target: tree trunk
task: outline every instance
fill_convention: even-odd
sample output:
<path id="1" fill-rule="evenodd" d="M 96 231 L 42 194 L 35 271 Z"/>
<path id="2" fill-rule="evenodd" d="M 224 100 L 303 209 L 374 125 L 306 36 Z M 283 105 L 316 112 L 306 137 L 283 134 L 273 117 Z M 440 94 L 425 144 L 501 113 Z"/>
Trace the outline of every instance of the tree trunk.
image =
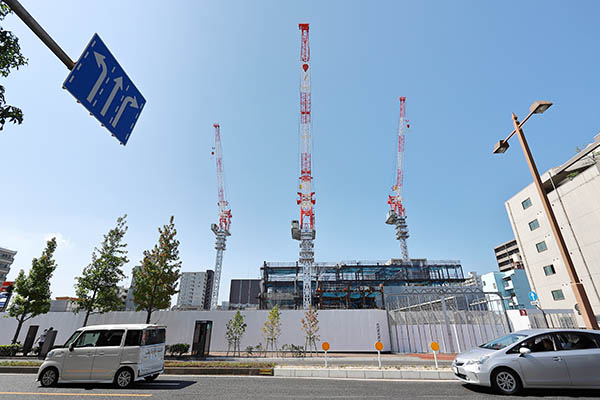
<path id="1" fill-rule="evenodd" d="M 12 344 L 16 344 L 20 331 L 24 322 L 24 318 L 25 314 L 22 314 L 20 319 L 16 319 L 18 320 L 18 323 L 16 331 L 14 336 L 12 340 Z"/>
<path id="2" fill-rule="evenodd" d="M 87 325 L 88 319 L 95 302 L 96 292 L 96 290 L 94 290 L 93 294 L 92 299 L 89 306 L 86 311 L 85 320 L 84 318 L 83 327 L 84 327 Z"/>
<path id="3" fill-rule="evenodd" d="M 147 309 L 147 313 L 146 324 L 150 324 L 151 315 L 152 313 L 152 309 L 150 308 L 151 309 Z"/>

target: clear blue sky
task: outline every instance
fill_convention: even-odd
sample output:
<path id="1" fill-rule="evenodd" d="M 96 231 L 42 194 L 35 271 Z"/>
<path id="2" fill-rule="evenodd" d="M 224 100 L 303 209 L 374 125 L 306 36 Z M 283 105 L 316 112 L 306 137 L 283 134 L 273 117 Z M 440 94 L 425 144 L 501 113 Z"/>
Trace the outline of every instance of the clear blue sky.
<path id="1" fill-rule="evenodd" d="M 492 156 L 493 144 L 512 130 L 511 111 L 523 117 L 534 100 L 545 99 L 556 103 L 548 112 L 529 121 L 525 130 L 541 171 L 561 163 L 598 133 L 599 80 L 597 47 L 600 6 L 597 2 L 365 1 L 102 1 L 21 1 L 71 57 L 76 60 L 95 31 L 100 35 L 148 101 L 127 146 L 123 147 L 60 86 L 69 71 L 15 15 L 7 18 L 4 26 L 17 34 L 30 64 L 4 79 L 8 102 L 24 109 L 25 121 L 21 126 L 7 125 L 0 135 L 1 170 L 0 246 L 19 251 L 9 278 L 14 278 L 20 268 L 28 269 L 49 235 L 59 235 L 58 265 L 52 284 L 53 296 L 73 295 L 73 278 L 89 263 L 91 252 L 120 215 L 128 213 L 129 270 L 157 240 L 157 228 L 175 214 L 184 272 L 214 268 L 215 249 L 210 224 L 217 221 L 215 162 L 211 157 L 214 121 L 221 124 L 226 180 L 233 218 L 224 261 L 220 300 L 227 300 L 231 278 L 258 278 L 262 261 L 296 261 L 299 243 L 290 238 L 290 220 L 300 217 L 297 205 L 299 22 L 309 22 L 312 61 L 314 150 L 317 238 L 314 250 L 318 261 L 387 259 L 401 254 L 392 227 L 384 224 L 387 196 L 393 180 L 399 96 L 406 96 L 411 132 L 406 142 L 405 202 L 410 233 L 409 254 L 414 258 L 461 259 L 465 272 L 496 270 L 493 247 L 513 237 L 503 203 L 532 180 L 516 140 L 505 156 Z"/>

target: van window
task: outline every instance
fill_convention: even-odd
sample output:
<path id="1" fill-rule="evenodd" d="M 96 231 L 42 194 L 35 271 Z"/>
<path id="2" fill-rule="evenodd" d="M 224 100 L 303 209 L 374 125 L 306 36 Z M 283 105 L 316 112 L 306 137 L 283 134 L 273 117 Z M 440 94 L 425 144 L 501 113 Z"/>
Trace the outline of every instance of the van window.
<path id="1" fill-rule="evenodd" d="M 125 330 L 105 330 L 107 331 L 102 331 L 97 341 L 96 347 L 121 346 L 121 341 Z"/>
<path id="2" fill-rule="evenodd" d="M 78 348 L 83 347 L 94 347 L 97 341 L 100 334 L 100 331 L 86 331 L 82 333 L 82 334 L 77 340 L 75 343 L 74 347 Z"/>
<path id="3" fill-rule="evenodd" d="M 162 329 L 148 329 L 144 331 L 144 345 L 151 345 L 165 343 L 165 330 L 164 328 Z"/>
<path id="4" fill-rule="evenodd" d="M 125 341 L 125 346 L 139 346 L 141 343 L 142 331 L 140 330 L 128 330 L 127 333 Z"/>
<path id="5" fill-rule="evenodd" d="M 71 336 L 65 343 L 63 347 L 69 347 L 77 338 L 81 332 L 81 331 L 77 330 L 79 331 L 75 331 Z"/>

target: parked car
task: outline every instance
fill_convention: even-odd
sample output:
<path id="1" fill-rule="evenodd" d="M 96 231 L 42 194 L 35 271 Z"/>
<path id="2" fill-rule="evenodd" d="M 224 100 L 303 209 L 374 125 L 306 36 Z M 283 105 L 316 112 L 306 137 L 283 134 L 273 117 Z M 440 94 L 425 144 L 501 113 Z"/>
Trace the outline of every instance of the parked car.
<path id="1" fill-rule="evenodd" d="M 551 329 L 539 329 L 514 332 L 460 354 L 453 360 L 453 370 L 456 377 L 464 383 L 492 387 L 501 394 L 510 395 L 517 393 L 523 388 L 600 388 L 600 330 Z"/>
<path id="2" fill-rule="evenodd" d="M 117 386 L 123 388 L 131 386 L 135 381 L 143 378 L 147 381 L 154 381 L 164 370 L 165 336 L 167 327 L 147 324 L 120 324 L 118 325 L 100 325 L 84 327 L 75 331 L 63 346 L 55 348 L 48 353 L 44 362 L 38 370 L 38 379 L 43 387 L 52 386 L 59 382 L 100 382 L 113 383 Z"/>

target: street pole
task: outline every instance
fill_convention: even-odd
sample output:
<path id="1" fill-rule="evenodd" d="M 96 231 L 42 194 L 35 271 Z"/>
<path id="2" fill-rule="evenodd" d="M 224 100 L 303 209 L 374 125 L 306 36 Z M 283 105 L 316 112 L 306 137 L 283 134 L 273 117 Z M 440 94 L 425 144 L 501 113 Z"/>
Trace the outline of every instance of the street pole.
<path id="1" fill-rule="evenodd" d="M 72 70 L 75 64 L 70 58 L 54 40 L 50 36 L 37 22 L 17 0 L 3 0 L 15 13 L 42 41 L 64 64 L 69 70 Z"/>
<path id="2" fill-rule="evenodd" d="M 566 245 L 550 203 L 545 192 L 535 163 L 517 117 L 514 113 L 512 115 L 514 127 L 520 142 L 526 159 L 545 211 L 561 254 L 564 263 L 571 280 L 571 286 L 578 304 L 587 329 L 599 329 L 598 323 L 582 283 L 580 281 Z"/>

